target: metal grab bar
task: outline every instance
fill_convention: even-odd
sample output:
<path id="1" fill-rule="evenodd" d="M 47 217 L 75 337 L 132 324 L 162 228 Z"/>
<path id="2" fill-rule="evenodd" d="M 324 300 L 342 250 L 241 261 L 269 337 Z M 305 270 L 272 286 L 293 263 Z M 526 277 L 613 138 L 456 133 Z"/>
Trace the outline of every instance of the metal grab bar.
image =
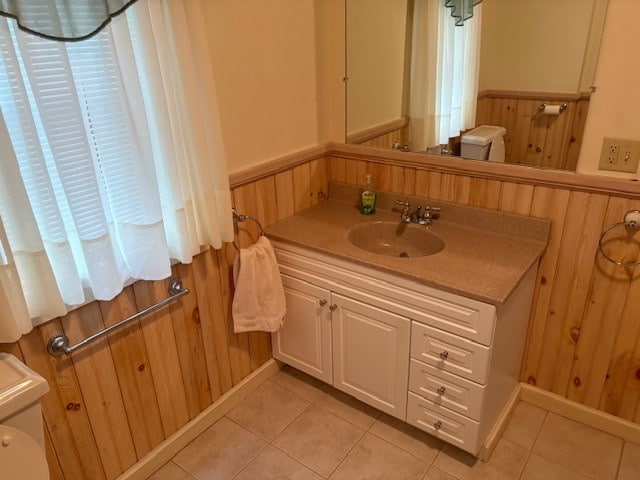
<path id="1" fill-rule="evenodd" d="M 169 297 L 157 303 L 152 305 L 137 313 L 109 327 L 102 330 L 69 347 L 69 340 L 67 336 L 63 334 L 57 334 L 50 339 L 47 345 L 48 353 L 54 356 L 70 355 L 79 349 L 97 339 L 102 337 L 126 324 L 138 319 L 145 315 L 149 314 L 191 292 L 184 287 L 179 279 L 172 279 L 168 287 Z"/>

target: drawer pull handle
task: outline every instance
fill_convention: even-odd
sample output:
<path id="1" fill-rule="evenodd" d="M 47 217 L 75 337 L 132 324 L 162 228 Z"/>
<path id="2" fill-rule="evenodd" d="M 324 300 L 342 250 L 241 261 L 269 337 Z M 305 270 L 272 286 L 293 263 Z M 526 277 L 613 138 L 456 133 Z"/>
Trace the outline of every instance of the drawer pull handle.
<path id="1" fill-rule="evenodd" d="M 440 386 L 436 391 L 438 395 L 444 395 L 446 388 L 444 386 Z"/>
<path id="2" fill-rule="evenodd" d="M 332 312 L 336 310 L 339 307 L 335 304 L 331 304 L 333 305 L 329 305 L 331 306 L 329 307 Z"/>
<path id="3" fill-rule="evenodd" d="M 442 422 L 440 421 L 436 421 L 438 422 L 435 422 L 433 426 L 436 430 L 440 430 L 442 427 Z"/>
<path id="4" fill-rule="evenodd" d="M 439 355 L 442 360 L 446 360 L 448 358 L 449 354 L 449 352 L 445 350 L 446 351 L 442 351 Z"/>
<path id="5" fill-rule="evenodd" d="M 327 300 L 326 299 L 322 299 L 319 301 L 319 305 L 321 306 L 325 306 L 327 304 Z"/>

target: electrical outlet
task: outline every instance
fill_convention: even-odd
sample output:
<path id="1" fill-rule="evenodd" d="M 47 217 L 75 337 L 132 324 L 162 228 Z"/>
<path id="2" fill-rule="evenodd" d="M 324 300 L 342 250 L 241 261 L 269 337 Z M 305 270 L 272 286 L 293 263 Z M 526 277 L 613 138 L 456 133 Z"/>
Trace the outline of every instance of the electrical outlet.
<path id="1" fill-rule="evenodd" d="M 635 140 L 604 137 L 599 165 L 599 170 L 606 170 L 632 173 L 636 173 L 638 169 L 638 165 L 640 158 L 640 141 Z"/>

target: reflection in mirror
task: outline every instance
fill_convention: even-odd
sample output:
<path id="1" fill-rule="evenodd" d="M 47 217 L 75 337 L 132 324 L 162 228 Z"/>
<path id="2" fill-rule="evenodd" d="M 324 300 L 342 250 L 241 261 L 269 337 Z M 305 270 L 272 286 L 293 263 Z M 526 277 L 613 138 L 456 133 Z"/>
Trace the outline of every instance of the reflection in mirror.
<path id="1" fill-rule="evenodd" d="M 454 31 L 442 33 L 447 23 L 453 24 L 449 9 L 444 7 L 445 0 L 346 0 L 347 116 L 347 142 L 371 146 L 409 150 L 428 153 L 451 153 L 460 155 L 462 145 L 466 145 L 465 152 L 481 151 L 486 160 L 492 148 L 483 148 L 483 143 L 499 143 L 495 132 L 504 132 L 504 155 L 494 154 L 490 160 L 548 168 L 575 170 L 588 109 L 598 50 L 608 0 L 484 0 L 474 7 L 474 16 Z M 456 41 L 466 57 L 456 60 L 445 60 L 444 52 L 456 47 Z M 458 86 L 457 98 L 454 91 L 452 112 L 448 114 L 443 107 L 451 96 L 444 97 L 442 92 Z M 501 126 L 488 132 L 469 132 L 470 128 L 482 125 Z M 462 79 L 455 80 L 453 70 L 463 70 Z M 479 41 L 477 58 L 469 55 Z M 458 126 L 449 120 L 458 116 L 461 121 Z"/>

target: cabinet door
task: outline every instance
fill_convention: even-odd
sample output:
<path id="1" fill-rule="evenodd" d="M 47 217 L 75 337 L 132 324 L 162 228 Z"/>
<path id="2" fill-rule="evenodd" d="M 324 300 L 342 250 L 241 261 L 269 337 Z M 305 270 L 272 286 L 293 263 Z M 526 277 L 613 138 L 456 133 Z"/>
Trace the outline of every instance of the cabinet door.
<path id="1" fill-rule="evenodd" d="M 331 313 L 329 309 L 330 291 L 286 275 L 282 275 L 287 307 L 287 314 L 283 327 L 278 331 L 272 334 L 272 343 L 273 357 L 325 382 L 332 383 L 331 324 Z"/>
<path id="2" fill-rule="evenodd" d="M 339 389 L 393 416 L 405 421 L 408 377 L 408 368 L 410 337 L 410 320 L 372 306 L 332 293 L 332 304 L 336 306 L 333 312 L 332 323 L 332 338 L 334 357 L 334 387 Z"/>

